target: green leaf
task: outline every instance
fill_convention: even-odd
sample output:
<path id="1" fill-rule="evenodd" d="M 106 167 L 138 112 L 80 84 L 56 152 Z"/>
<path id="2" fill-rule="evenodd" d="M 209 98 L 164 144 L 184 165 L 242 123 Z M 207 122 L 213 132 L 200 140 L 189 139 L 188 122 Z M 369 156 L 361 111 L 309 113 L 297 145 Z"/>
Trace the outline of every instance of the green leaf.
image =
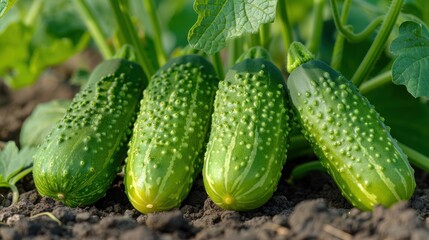
<path id="1" fill-rule="evenodd" d="M 402 23 L 399 30 L 399 35 L 392 43 L 390 47 L 392 54 L 398 56 L 393 65 L 392 70 L 393 82 L 397 84 L 401 84 L 406 86 L 408 91 L 415 97 L 425 96 L 429 97 L 429 33 L 426 27 L 411 21 L 407 21 Z"/>
<path id="2" fill-rule="evenodd" d="M 21 22 L 14 22 L 9 25 L 3 32 L 0 32 L 0 74 L 2 68 L 13 68 L 17 64 L 26 61 L 30 55 L 28 47 L 31 41 L 32 36 L 32 30 L 26 26 Z"/>
<path id="3" fill-rule="evenodd" d="M 8 85 L 14 88 L 26 85 L 30 82 L 34 81 L 34 74 L 31 73 L 28 64 L 28 60 L 31 54 L 30 50 L 30 46 L 33 30 L 25 25 L 21 22 L 13 22 L 6 27 L 3 32 L 0 32 L 0 74 Z"/>
<path id="4" fill-rule="evenodd" d="M 38 40 L 43 42 L 47 37 L 58 39 L 66 38 L 71 40 L 73 44 L 78 44 L 82 36 L 86 30 L 85 24 L 81 21 L 73 1 L 58 0 L 54 1 L 46 1 L 42 12 L 40 28 L 38 28 L 42 31 L 41 38 Z"/>
<path id="5" fill-rule="evenodd" d="M 0 18 L 4 16 L 7 12 L 14 4 L 17 1 L 15 0 L 0 0 Z"/>
<path id="6" fill-rule="evenodd" d="M 190 45 L 195 48 L 202 50 L 208 54 L 213 54 L 219 51 L 225 47 L 228 40 L 242 35 L 246 33 L 253 33 L 257 32 L 261 24 L 274 21 L 276 10 L 276 0 L 223 0 L 219 1 L 213 0 L 196 0 L 194 3 L 194 9 L 198 15 L 197 21 L 189 31 L 188 38 Z"/>
<path id="7" fill-rule="evenodd" d="M 20 172 L 27 168 L 31 166 L 33 162 L 33 155 L 35 152 L 36 148 L 24 148 L 20 151 L 19 151 L 14 141 L 10 141 L 6 143 L 4 149 L 0 153 L 0 186 L 8 186 L 13 185 L 17 181 L 16 176 L 18 176 Z"/>
<path id="8" fill-rule="evenodd" d="M 89 34 L 82 35 L 81 41 L 78 45 L 74 45 L 70 38 L 55 39 L 50 45 L 43 45 L 35 49 L 32 55 L 30 62 L 30 67 L 33 73 L 39 73 L 48 67 L 62 62 L 66 60 L 76 53 L 82 50 L 86 46 L 90 39 Z"/>
<path id="9" fill-rule="evenodd" d="M 21 129 L 20 136 L 20 143 L 22 147 L 35 147 L 39 145 L 48 134 L 52 128 L 64 115 L 71 101 L 69 100 L 53 100 L 53 101 L 37 105 L 31 115 L 25 120 Z"/>
<path id="10" fill-rule="evenodd" d="M 33 156 L 38 148 L 32 147 L 26 147 L 18 151 L 16 144 L 12 141 L 7 142 L 2 151 L 0 151 L 0 187 L 7 187 L 11 189 L 12 193 L 12 204 L 17 203 L 19 198 L 19 193 L 17 188 L 15 184 L 22 178 L 32 171 L 31 167 L 33 162 Z"/>
<path id="11" fill-rule="evenodd" d="M 366 95 L 371 103 L 374 105 L 376 109 L 385 119 L 386 124 L 391 127 L 391 133 L 397 140 L 427 156 L 429 156 L 429 130 L 428 126 L 429 120 L 429 103 L 419 98 L 415 98 L 408 94 L 404 86 L 391 83 L 370 92 Z"/>
<path id="12" fill-rule="evenodd" d="M 33 84 L 44 70 L 49 67 L 61 63 L 86 47 L 90 39 L 89 35 L 86 31 L 85 25 L 80 21 L 72 1 L 61 0 L 44 2 L 43 7 L 28 24 L 25 21 L 35 1 L 22 0 L 15 3 L 15 7 L 3 20 L 8 20 L 7 25 L 0 21 L 0 75 L 7 85 L 9 85 L 13 90 Z"/>

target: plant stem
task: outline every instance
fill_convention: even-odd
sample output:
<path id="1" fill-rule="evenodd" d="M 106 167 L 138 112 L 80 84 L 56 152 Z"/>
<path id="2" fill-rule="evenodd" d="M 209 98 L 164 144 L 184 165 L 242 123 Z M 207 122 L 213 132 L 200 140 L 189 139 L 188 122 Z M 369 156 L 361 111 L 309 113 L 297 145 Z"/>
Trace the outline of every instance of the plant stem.
<path id="1" fill-rule="evenodd" d="M 140 63 L 145 73 L 146 77 L 150 80 L 151 77 L 155 70 L 150 61 L 145 49 L 144 48 L 132 23 L 128 11 L 124 10 L 118 0 L 110 0 L 110 3 L 114 12 L 120 34 L 124 40 L 135 48 L 138 63 Z"/>
<path id="2" fill-rule="evenodd" d="M 58 223 L 60 225 L 62 225 L 61 221 L 57 218 L 52 213 L 48 212 L 43 212 L 33 215 L 30 217 L 31 219 L 36 218 L 42 216 L 46 216 Z"/>
<path id="3" fill-rule="evenodd" d="M 378 88 L 379 87 L 391 82 L 392 77 L 390 69 L 380 74 L 369 80 L 362 83 L 359 87 L 360 92 L 363 94 L 365 94 L 369 92 Z"/>
<path id="4" fill-rule="evenodd" d="M 423 154 L 408 146 L 402 143 L 398 142 L 399 146 L 401 147 L 404 152 L 409 158 L 410 163 L 411 163 L 417 167 L 425 171 L 425 172 L 429 172 L 429 157 L 424 155 Z"/>
<path id="5" fill-rule="evenodd" d="M 162 32 L 156 8 L 153 0 L 143 0 L 143 4 L 144 4 L 146 10 L 146 14 L 149 16 L 151 23 L 153 33 L 153 37 L 155 48 L 156 54 L 157 52 L 158 65 L 161 66 L 165 64 L 167 58 L 163 46 L 162 36 Z"/>
<path id="6" fill-rule="evenodd" d="M 122 12 L 120 3 L 116 0 L 110 0 L 111 6 L 114 13 L 115 18 L 118 25 L 118 31 L 124 41 L 134 47 L 134 40 L 132 36 L 132 33 L 129 32 L 127 21 L 125 20 L 124 13 Z"/>
<path id="7" fill-rule="evenodd" d="M 341 16 L 341 20 L 338 11 L 338 7 L 336 1 L 338 0 L 330 0 L 331 2 L 332 14 L 333 14 L 334 22 L 338 31 L 348 39 L 348 41 L 353 42 L 358 42 L 362 41 L 368 37 L 369 37 L 369 35 L 373 33 L 378 26 L 383 23 L 384 17 L 385 16 L 380 16 L 375 19 L 363 30 L 359 33 L 354 33 L 352 30 L 351 26 L 346 26 L 347 16 L 346 14 L 344 19 L 344 15 Z M 348 10 L 350 2 L 347 1 L 343 4 L 347 5 L 343 8 L 346 8 L 348 15 Z"/>
<path id="8" fill-rule="evenodd" d="M 219 78 L 219 79 L 223 80 L 224 78 L 224 72 L 222 63 L 222 59 L 220 53 L 221 52 L 218 52 L 213 55 L 212 54 L 213 65 Z"/>
<path id="9" fill-rule="evenodd" d="M 16 204 L 19 200 L 19 192 L 16 186 L 17 185 L 11 184 L 9 184 L 9 186 L 12 192 L 12 205 Z"/>
<path id="10" fill-rule="evenodd" d="M 307 48 L 314 54 L 318 53 L 320 44 L 322 38 L 323 24 L 323 12 L 326 0 L 314 0 L 313 9 L 313 15 L 312 13 L 313 18 L 311 36 L 307 44 Z"/>
<path id="11" fill-rule="evenodd" d="M 94 40 L 100 51 L 104 59 L 110 59 L 113 55 L 113 50 L 107 42 L 108 39 L 101 26 L 100 23 L 90 9 L 86 1 L 84 0 L 76 0 L 75 2 L 78 10 L 84 22 L 87 27 L 89 32 Z"/>
<path id="12" fill-rule="evenodd" d="M 33 168 L 31 167 L 28 168 L 20 172 L 11 179 L 9 180 L 8 185 L 12 191 L 12 204 L 14 204 L 18 202 L 19 198 L 19 192 L 16 186 L 16 183 L 25 176 L 31 172 Z"/>
<path id="13" fill-rule="evenodd" d="M 395 23 L 400 13 L 404 0 L 392 0 L 390 7 L 384 21 L 383 22 L 378 33 L 373 42 L 362 62 L 356 71 L 351 80 L 358 87 L 368 76 L 371 70 L 375 63 L 378 59 L 390 34 Z"/>
<path id="14" fill-rule="evenodd" d="M 255 33 L 250 34 L 249 41 L 249 48 L 256 46 L 260 46 L 261 44 L 260 39 L 259 32 Z"/>
<path id="15" fill-rule="evenodd" d="M 34 24 L 36 18 L 40 13 L 42 9 L 43 5 L 43 1 L 41 0 L 34 0 L 32 4 L 30 9 L 27 14 L 24 20 L 24 24 L 27 26 L 32 26 L 30 25 Z"/>
<path id="16" fill-rule="evenodd" d="M 280 0 L 278 1 L 277 10 L 277 15 L 278 15 L 280 19 L 282 35 L 284 46 L 284 50 L 287 54 L 290 45 L 293 41 L 293 37 L 292 28 L 289 19 L 287 11 L 287 7 L 286 2 L 288 0 Z"/>
<path id="17" fill-rule="evenodd" d="M 269 49 L 270 41 L 270 24 L 262 24 L 260 28 L 260 32 L 259 34 L 260 40 L 260 45 L 266 49 L 268 50 Z"/>
<path id="18" fill-rule="evenodd" d="M 10 184 L 13 185 L 15 185 L 18 181 L 31 172 L 32 172 L 33 167 L 32 169 L 32 167 L 30 167 L 28 168 L 24 170 L 23 170 L 16 175 L 10 180 Z"/>
<path id="19" fill-rule="evenodd" d="M 341 66 L 341 62 L 342 60 L 345 37 L 343 34 L 337 34 L 336 40 L 334 46 L 331 62 L 331 67 L 337 70 L 339 70 Z M 345 0 L 343 6 L 342 12 L 341 14 L 340 25 L 345 25 L 347 22 L 349 12 L 351 4 L 351 0 Z M 337 14 L 337 10 L 333 10 L 333 15 Z M 331 6 L 333 5 L 331 0 Z"/>
<path id="20" fill-rule="evenodd" d="M 309 172 L 313 171 L 317 171 L 326 172 L 325 168 L 322 165 L 320 161 L 312 161 L 310 162 L 304 163 L 297 166 L 293 169 L 288 180 L 287 181 L 288 183 L 292 183 L 294 180 L 302 178 L 307 175 L 308 175 Z"/>
<path id="21" fill-rule="evenodd" d="M 136 61 L 136 54 L 134 49 L 131 45 L 127 44 L 125 44 L 115 53 L 114 57 L 117 58 L 125 59 L 129 61 Z"/>
<path id="22" fill-rule="evenodd" d="M 237 58 L 236 51 L 237 46 L 238 48 L 236 41 L 237 43 L 236 39 L 233 39 L 228 46 L 227 53 L 227 68 L 228 68 L 234 64 L 235 60 Z"/>

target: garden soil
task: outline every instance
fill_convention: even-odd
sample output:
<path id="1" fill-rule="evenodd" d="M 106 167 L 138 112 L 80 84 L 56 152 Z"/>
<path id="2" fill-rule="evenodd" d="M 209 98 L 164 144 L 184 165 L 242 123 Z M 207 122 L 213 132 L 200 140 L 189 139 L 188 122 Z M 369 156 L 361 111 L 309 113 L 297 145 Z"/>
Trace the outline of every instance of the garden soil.
<path id="1" fill-rule="evenodd" d="M 140 239 L 271 239 L 429 239 L 429 175 L 416 169 L 417 190 L 409 202 L 401 202 L 388 209 L 377 207 L 371 212 L 362 212 L 349 205 L 331 179 L 325 173 L 315 172 L 291 183 L 286 180 L 293 165 L 305 158 L 287 162 L 277 190 L 272 197 L 264 206 L 250 212 L 239 212 L 220 209 L 209 199 L 204 189 L 201 177 L 197 179 L 188 197 L 179 208 L 165 212 L 144 215 L 135 210 L 129 202 L 124 192 L 123 177 L 118 175 L 105 197 L 92 206 L 81 208 L 70 208 L 49 198 L 38 195 L 30 174 L 18 183 L 20 194 L 19 203 L 11 205 L 12 195 L 7 188 L 0 188 L 0 239 L 123 239 L 127 240 Z M 82 56 L 59 67 L 53 68 L 43 74 L 40 80 L 32 87 L 13 92 L 0 83 L 0 149 L 6 141 L 13 140 L 19 143 L 19 133 L 22 123 L 38 103 L 45 102 L 54 99 L 71 99 L 79 88 L 69 85 L 68 80 Z"/>

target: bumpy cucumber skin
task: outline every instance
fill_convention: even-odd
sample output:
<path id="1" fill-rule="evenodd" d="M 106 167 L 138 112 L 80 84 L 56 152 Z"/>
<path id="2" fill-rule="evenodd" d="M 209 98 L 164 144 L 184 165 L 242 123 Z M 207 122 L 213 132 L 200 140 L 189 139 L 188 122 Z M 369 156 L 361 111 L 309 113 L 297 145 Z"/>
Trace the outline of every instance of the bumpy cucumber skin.
<path id="1" fill-rule="evenodd" d="M 170 60 L 153 76 L 141 102 L 141 108 L 135 124 L 132 138 L 130 142 L 127 160 L 125 182 L 127 196 L 134 207 L 142 213 L 156 212 L 169 210 L 180 205 L 189 192 L 196 177 L 201 171 L 202 165 L 201 151 L 204 149 L 207 139 L 215 94 L 217 89 L 218 81 L 213 67 L 204 57 L 197 55 L 186 55 Z"/>
<path id="2" fill-rule="evenodd" d="M 147 83 L 143 70 L 138 64 L 122 59 L 111 59 L 98 65 L 91 75 L 85 87 L 76 95 L 62 120 L 52 130 L 49 135 L 40 146 L 34 158 L 33 176 L 37 190 L 43 196 L 48 196 L 61 201 L 66 205 L 73 207 L 90 205 L 105 195 L 108 188 L 116 176 L 126 156 L 127 145 L 143 91 Z"/>
<path id="3" fill-rule="evenodd" d="M 270 199 L 276 188 L 281 175 L 282 168 L 286 160 L 287 142 L 287 137 L 290 130 L 285 84 L 281 73 L 270 61 L 260 59 L 247 59 L 235 65 L 228 71 L 224 81 L 220 82 L 216 97 L 210 136 L 204 161 L 203 178 L 206 191 L 213 202 L 225 209 L 245 211 L 260 207 Z"/>
<path id="4" fill-rule="evenodd" d="M 287 81 L 287 86 L 292 105 L 296 116 L 300 121 L 304 135 L 311 144 L 316 154 L 350 203 L 362 210 L 372 210 L 376 204 L 388 207 L 401 200 L 407 200 L 412 196 L 415 186 L 414 171 L 409 164 L 407 157 L 400 148 L 394 138 L 390 135 L 388 127 L 383 123 L 383 119 L 369 102 L 358 90 L 354 85 L 343 76 L 321 61 L 312 60 L 301 65 L 292 71 Z"/>

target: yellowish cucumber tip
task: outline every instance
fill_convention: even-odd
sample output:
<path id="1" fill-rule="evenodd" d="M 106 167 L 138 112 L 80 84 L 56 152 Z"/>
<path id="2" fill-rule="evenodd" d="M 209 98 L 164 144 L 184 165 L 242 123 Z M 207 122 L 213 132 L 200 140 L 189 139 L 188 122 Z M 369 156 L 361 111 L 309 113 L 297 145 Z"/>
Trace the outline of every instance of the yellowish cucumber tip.
<path id="1" fill-rule="evenodd" d="M 155 206 L 152 204 L 148 204 L 147 203 L 146 208 L 151 209 Z"/>
<path id="2" fill-rule="evenodd" d="M 230 205 L 234 203 L 234 198 L 232 196 L 228 195 L 223 198 L 223 202 L 227 205 Z"/>
<path id="3" fill-rule="evenodd" d="M 58 192 L 57 197 L 59 200 L 64 200 L 65 199 L 65 195 L 63 193 L 59 193 Z"/>

